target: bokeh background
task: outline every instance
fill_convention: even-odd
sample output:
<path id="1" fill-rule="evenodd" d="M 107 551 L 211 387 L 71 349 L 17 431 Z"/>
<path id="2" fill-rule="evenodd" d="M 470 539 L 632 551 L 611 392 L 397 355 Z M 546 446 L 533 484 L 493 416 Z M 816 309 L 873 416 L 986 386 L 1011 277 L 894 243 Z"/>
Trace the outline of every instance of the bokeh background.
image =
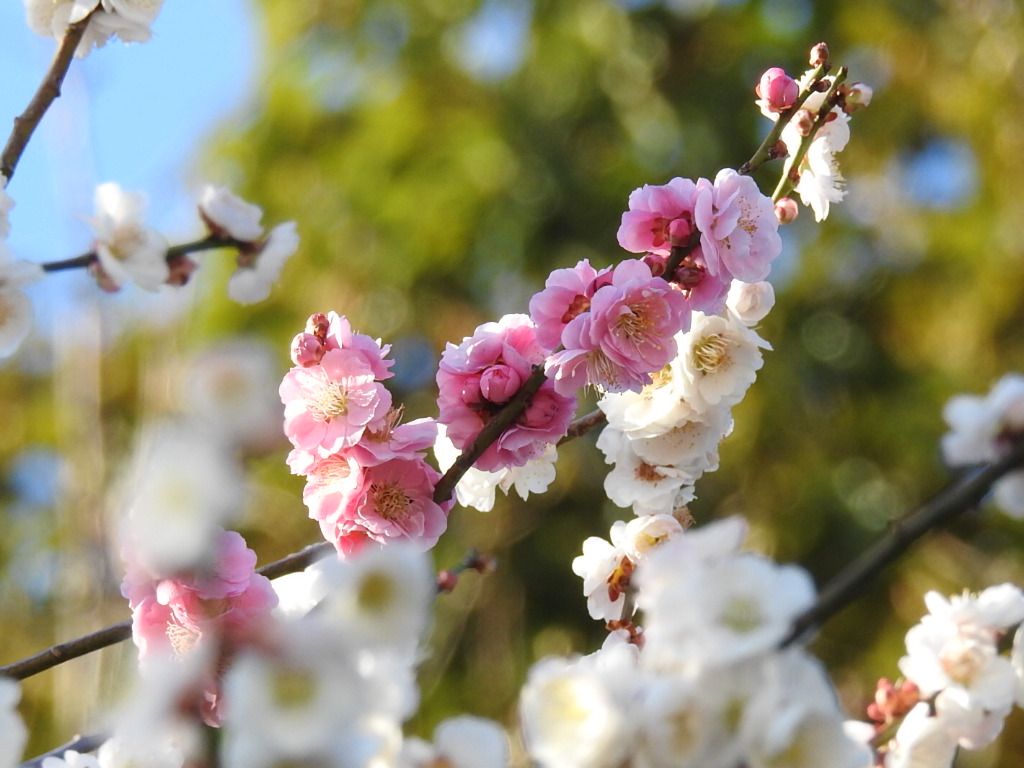
<path id="1" fill-rule="evenodd" d="M 412 416 L 432 414 L 438 351 L 499 314 L 523 310 L 550 270 L 586 257 L 603 266 L 621 257 L 614 236 L 629 191 L 642 184 L 713 173 L 749 158 L 768 126 L 753 105 L 752 85 L 768 65 L 802 72 L 810 44 L 827 39 L 835 59 L 875 88 L 875 102 L 853 120 L 853 139 L 841 158 L 849 196 L 821 226 L 807 212 L 785 231 L 785 253 L 772 271 L 779 302 L 760 330 L 775 348 L 736 417 L 718 472 L 702 478 L 692 510 L 699 523 L 738 512 L 752 521 L 752 545 L 781 560 L 801 562 L 823 583 L 909 509 L 949 482 L 938 452 L 942 404 L 957 391 L 985 391 L 1004 371 L 1024 369 L 1024 7 L 1013 0 L 661 0 L 223 0 L 217 3 L 168 3 L 147 46 L 111 45 L 74 66 L 64 95 L 29 149 L 10 191 L 16 199 L 11 244 L 21 257 L 44 261 L 88 250 L 92 186 L 110 178 L 149 194 L 153 223 L 180 241 L 199 234 L 193 195 L 204 181 L 224 182 L 265 208 L 268 222 L 296 219 L 303 243 L 269 300 L 247 309 L 225 299 L 228 259 L 212 253 L 184 292 L 100 294 L 81 273 L 50 278 L 34 290 L 39 328 L 21 352 L 0 367 L 0 616 L 3 662 L 128 616 L 117 590 L 119 567 L 106 522 L 113 488 L 141 425 L 180 406 L 180 378 L 195 355 L 237 336 L 264 341 L 284 373 L 288 341 L 312 311 L 333 309 L 348 315 L 358 329 L 392 342 L 397 363 L 393 390 Z M 551 492 L 528 502 L 502 498 L 490 514 L 456 508 L 435 557 L 442 568 L 474 546 L 499 558 L 496 574 L 465 577 L 455 594 L 441 598 L 422 676 L 423 708 L 409 730 L 426 735 L 446 715 L 466 711 L 515 723 L 515 698 L 529 665 L 543 654 L 593 651 L 604 633 L 589 617 L 570 563 L 585 539 L 627 515 L 602 497 L 604 466 L 591 436 L 565 446 Z M 925 590 L 950 592 L 1024 578 L 1021 525 L 988 508 L 928 537 L 824 629 L 812 647 L 829 665 L 850 713 L 860 715 L 879 675 L 896 676 L 904 631 L 920 617 Z M 76 661 L 27 681 L 23 708 L 35 754 L 98 722 L 135 662 L 128 646 Z M 251 490 L 243 532 L 264 563 L 317 539 L 279 437 L 246 455 Z M 16 2 L 0 8 L 0 122 L 20 111 L 44 71 L 53 43 L 30 36 Z M 1024 752 L 1022 717 L 1014 714 L 997 746 L 958 758 L 958 767 L 1017 767 Z M 779 173 L 778 163 L 757 176 L 768 191 Z"/>

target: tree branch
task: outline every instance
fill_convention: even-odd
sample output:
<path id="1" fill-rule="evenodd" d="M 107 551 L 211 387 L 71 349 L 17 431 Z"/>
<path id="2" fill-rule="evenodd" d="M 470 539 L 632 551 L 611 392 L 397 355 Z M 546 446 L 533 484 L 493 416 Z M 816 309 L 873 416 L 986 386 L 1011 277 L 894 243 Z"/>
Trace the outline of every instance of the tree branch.
<path id="1" fill-rule="evenodd" d="M 0 667 L 0 675 L 22 680 L 71 660 L 119 643 L 131 637 L 131 620 L 126 620 L 91 633 L 53 646 L 24 659 Z M 312 563 L 334 551 L 332 545 L 326 542 L 306 546 L 303 550 L 268 564 L 256 571 L 271 580 L 290 573 L 302 571 Z"/>
<path id="2" fill-rule="evenodd" d="M 23 113 L 14 119 L 14 126 L 0 157 L 0 172 L 9 182 L 30 139 L 42 118 L 55 99 L 61 95 L 61 87 L 70 67 L 71 61 L 78 46 L 95 11 L 82 20 L 69 26 L 62 39 L 45 77 Z"/>
<path id="3" fill-rule="evenodd" d="M 782 648 L 792 644 L 817 627 L 858 597 L 869 582 L 927 532 L 946 524 L 977 506 L 997 480 L 1013 470 L 1024 466 L 1024 440 L 1020 440 L 1004 457 L 969 474 L 955 482 L 924 505 L 894 524 L 885 536 L 846 567 L 822 589 L 815 604 L 797 618 L 790 633 L 781 643 Z"/>
<path id="4" fill-rule="evenodd" d="M 249 244 L 230 238 L 211 234 L 205 238 L 182 244 L 171 246 L 167 249 L 165 257 L 167 262 L 170 263 L 184 255 L 197 252 L 230 247 L 240 248 Z M 78 256 L 66 259 L 40 263 L 43 271 L 48 273 L 88 267 L 97 261 L 97 251 L 93 250 Z"/>

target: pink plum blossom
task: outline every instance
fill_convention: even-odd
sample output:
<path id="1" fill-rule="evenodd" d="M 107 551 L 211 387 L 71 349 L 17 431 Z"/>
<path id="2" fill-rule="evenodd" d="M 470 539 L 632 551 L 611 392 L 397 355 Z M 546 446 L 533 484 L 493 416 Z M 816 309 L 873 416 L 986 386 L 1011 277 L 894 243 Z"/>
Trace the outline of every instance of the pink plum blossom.
<path id="1" fill-rule="evenodd" d="M 614 268 L 609 282 L 594 293 L 589 312 L 573 319 L 561 334 L 565 350 L 550 356 L 545 370 L 554 381 L 556 391 L 564 395 L 572 394 L 585 383 L 610 391 L 638 391 L 651 381 L 650 374 L 668 364 L 676 355 L 675 335 L 689 327 L 690 310 L 684 295 L 662 279 L 653 277 L 649 266 L 643 260 L 625 260 Z"/>
<path id="2" fill-rule="evenodd" d="M 545 349 L 553 350 L 561 345 L 561 332 L 571 320 L 589 309 L 592 296 L 602 283 L 599 279 L 610 273 L 611 269 L 595 270 L 585 258 L 574 267 L 554 270 L 546 280 L 544 289 L 532 297 L 529 304 L 530 315 L 537 327 L 537 339 Z"/>
<path id="3" fill-rule="evenodd" d="M 328 518 L 320 521 L 325 536 L 343 554 L 350 554 L 372 540 L 384 544 L 396 539 L 407 540 L 427 550 L 433 546 L 447 527 L 447 514 L 452 505 L 450 501 L 440 505 L 433 501 L 434 488 L 441 475 L 421 458 L 411 459 L 395 459 L 373 467 L 366 468 L 358 474 L 356 487 L 346 496 L 344 505 Z"/>
<path id="4" fill-rule="evenodd" d="M 723 272 L 732 277 L 747 282 L 757 282 L 765 279 L 769 274 L 771 262 L 781 253 L 781 239 L 778 234 L 778 222 L 771 199 L 761 193 L 754 180 L 731 169 L 723 169 L 716 176 L 713 186 L 703 178 L 699 182 L 694 214 L 696 225 L 701 233 L 701 245 L 708 270 L 713 276 Z"/>
<path id="5" fill-rule="evenodd" d="M 236 643 L 258 628 L 276 604 L 276 596 L 266 578 L 254 572 L 256 556 L 237 532 L 222 531 L 217 541 L 215 561 L 208 570 L 162 578 L 146 572 L 129 558 L 121 593 L 129 600 L 133 618 L 133 638 L 143 660 L 155 653 L 173 652 L 179 655 L 185 654 L 211 632 Z"/>
<path id="6" fill-rule="evenodd" d="M 755 90 L 759 99 L 758 104 L 762 109 L 772 112 L 780 112 L 792 106 L 799 94 L 799 84 L 780 67 L 772 67 L 763 73 Z"/>
<path id="7" fill-rule="evenodd" d="M 320 449 L 330 454 L 356 444 L 361 438 L 365 429 L 375 420 L 385 417 L 391 406 L 391 394 L 376 380 L 371 361 L 360 350 L 337 348 L 326 351 L 319 364 L 291 369 L 285 376 L 279 390 L 285 409 L 284 431 L 295 447 L 310 452 Z"/>
<path id="8" fill-rule="evenodd" d="M 633 191 L 629 197 L 628 204 L 629 210 L 623 214 L 617 236 L 619 243 L 625 250 L 636 253 L 651 252 L 668 256 L 672 247 L 685 244 L 692 235 L 694 228 L 693 214 L 697 189 L 693 181 L 677 177 L 664 185 L 646 185 Z"/>
<path id="9" fill-rule="evenodd" d="M 533 373 L 534 366 L 543 364 L 546 351 L 538 341 L 534 324 L 527 315 L 505 315 L 500 321 L 480 325 L 472 337 L 466 337 L 460 345 L 449 344 L 442 357 L 437 376 L 439 416 L 438 421 L 446 426 L 449 438 L 460 451 L 469 446 L 489 420 L 513 397 Z M 518 419 L 484 453 L 476 463 L 478 469 L 492 471 L 521 466 L 542 454 L 547 446 L 565 435 L 576 406 L 575 398 L 556 393 L 551 381 L 545 381 Z"/>

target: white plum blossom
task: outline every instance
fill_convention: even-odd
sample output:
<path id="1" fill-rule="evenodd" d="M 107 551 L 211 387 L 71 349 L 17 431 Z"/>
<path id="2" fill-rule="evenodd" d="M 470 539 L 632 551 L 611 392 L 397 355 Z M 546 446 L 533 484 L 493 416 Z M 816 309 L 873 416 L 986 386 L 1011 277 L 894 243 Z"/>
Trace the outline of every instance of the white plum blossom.
<path id="1" fill-rule="evenodd" d="M 681 422 L 669 431 L 654 437 L 640 438 L 630 441 L 631 450 L 643 461 L 651 465 L 661 467 L 671 466 L 684 472 L 688 484 L 694 484 L 704 472 L 717 470 L 719 463 L 718 444 L 732 432 L 733 422 L 729 409 L 723 406 L 710 407 L 701 414 Z"/>
<path id="2" fill-rule="evenodd" d="M 685 551 L 676 549 L 677 544 L 685 545 L 688 536 L 684 536 L 660 548 L 638 568 L 637 577 L 641 587 L 637 602 L 646 617 L 646 652 L 656 656 L 679 656 L 692 665 L 730 663 L 764 653 L 775 647 L 790 630 L 793 620 L 813 603 L 815 590 L 807 571 L 795 566 L 782 566 L 753 553 L 743 553 L 706 562 L 686 562 Z"/>
<path id="3" fill-rule="evenodd" d="M 45 758 L 41 764 L 41 768 L 104 768 L 100 763 L 97 756 L 86 753 L 80 753 L 74 750 L 67 750 L 60 757 L 52 756 Z"/>
<path id="4" fill-rule="evenodd" d="M 396 543 L 380 549 L 368 547 L 344 561 L 337 560 L 326 562 L 320 570 L 323 580 L 325 597 L 317 613 L 343 632 L 347 641 L 362 648 L 394 648 L 412 654 L 427 626 L 431 604 L 436 591 L 436 582 L 427 555 L 411 545 Z"/>
<path id="5" fill-rule="evenodd" d="M 775 296 L 774 289 L 771 283 L 767 281 L 752 283 L 747 283 L 734 279 L 730 286 L 726 301 L 726 306 L 731 313 L 744 324 L 751 327 L 763 320 L 775 305 Z"/>
<path id="6" fill-rule="evenodd" d="M 605 478 L 604 487 L 607 497 L 619 507 L 632 507 L 636 515 L 670 514 L 694 499 L 690 473 L 673 466 L 663 466 L 650 464 L 641 459 L 632 448 L 632 442 L 621 432 L 607 426 L 598 438 L 597 447 L 605 454 L 607 463 L 614 463 L 614 467 Z"/>
<path id="7" fill-rule="evenodd" d="M 520 711 L 523 733 L 529 755 L 543 768 L 618 768 L 628 756 L 635 727 L 630 711 L 637 683 L 636 667 L 637 655 L 635 647 L 627 644 L 615 644 L 587 657 L 572 660 L 556 658 L 543 659 L 532 667 L 520 698 Z"/>
<path id="8" fill-rule="evenodd" d="M 39 264 L 13 259 L 9 253 L 4 242 L 0 240 L 0 359 L 13 355 L 31 331 L 32 325 L 32 308 L 31 301 L 21 288 L 36 281 L 42 277 L 43 272 Z"/>
<path id="9" fill-rule="evenodd" d="M 530 460 L 523 466 L 506 468 L 499 471 L 487 471 L 472 467 L 462 476 L 456 486 L 456 499 L 461 506 L 474 508 L 483 513 L 493 510 L 497 487 L 507 495 L 512 487 L 525 502 L 531 493 L 544 493 L 555 479 L 556 472 L 557 452 L 556 446 L 550 443 L 540 455 Z M 434 448 L 434 453 L 441 471 L 445 473 L 454 463 L 461 453 L 446 436 L 445 425 L 438 423 L 438 433 Z"/>
<path id="10" fill-rule="evenodd" d="M 947 463 L 954 466 L 996 461 L 1009 450 L 1014 442 L 1024 440 L 1024 375 L 1014 373 L 1006 375 L 996 383 L 987 396 L 958 395 L 948 401 L 942 415 L 952 430 L 942 437 L 942 450 Z M 1024 520 L 1024 470 L 1016 470 L 1006 474 L 993 485 L 993 494 L 997 505 L 1011 517 Z"/>
<path id="11" fill-rule="evenodd" d="M 78 22 L 93 14 L 81 42 L 76 50 L 76 57 L 83 58 L 94 48 L 102 47 L 113 35 L 125 42 L 145 42 L 151 38 L 151 26 L 162 8 L 163 0 L 25 0 L 27 23 L 35 33 L 61 40 L 70 24 Z"/>
<path id="12" fill-rule="evenodd" d="M 756 378 L 756 373 L 763 365 L 762 349 L 771 349 L 770 345 L 755 332 L 734 318 L 693 312 L 690 330 L 684 335 L 685 343 L 679 351 L 687 383 L 686 400 L 700 411 L 715 405 L 734 405 L 740 401 Z"/>
<path id="13" fill-rule="evenodd" d="M 294 222 L 285 222 L 273 228 L 262 243 L 256 245 L 252 250 L 240 252 L 238 259 L 238 267 L 229 280 L 228 295 L 239 304 L 250 304 L 262 301 L 268 297 L 271 289 L 288 259 L 295 253 L 299 245 L 299 239 Z"/>
<path id="14" fill-rule="evenodd" d="M 105 183 L 98 186 L 95 193 L 96 214 L 90 221 L 95 234 L 95 248 L 101 273 L 116 289 L 130 282 L 148 291 L 155 291 L 166 282 L 170 274 L 166 259 L 167 243 L 161 234 L 146 226 L 143 219 L 147 203 L 143 194 L 125 192 L 117 183 Z"/>
<path id="15" fill-rule="evenodd" d="M 677 356 L 662 370 L 653 374 L 651 383 L 638 392 L 606 393 L 597 404 L 605 414 L 610 426 L 625 433 L 631 438 L 656 436 L 670 430 L 678 424 L 693 417 L 696 411 L 685 399 L 686 387 L 681 358 Z M 675 336 L 677 345 L 681 348 L 684 342 L 684 333 Z"/>
<path id="16" fill-rule="evenodd" d="M 141 764 L 139 755 L 133 756 L 126 747 L 122 739 L 115 737 L 106 740 L 97 751 L 97 758 L 100 768 L 136 768 Z M 162 743 L 153 742 L 144 757 L 146 768 L 183 768 L 185 758 L 182 749 L 171 740 L 166 740 Z"/>
<path id="17" fill-rule="evenodd" d="M 844 149 L 850 138 L 849 117 L 840 107 L 833 107 L 832 114 L 836 116 L 823 124 L 816 134 L 799 168 L 795 169 L 799 176 L 795 191 L 800 195 L 802 202 L 813 210 L 816 221 L 820 222 L 828 216 L 831 203 L 839 203 L 845 195 L 845 183 L 834 155 Z M 781 138 L 791 157 L 796 154 L 804 138 L 801 134 L 796 120 L 791 120 L 782 131 Z M 802 107 L 816 117 L 824 105 L 826 92 L 816 90 L 809 95 Z M 801 79 L 801 88 L 805 88 L 809 83 L 810 70 Z M 831 84 L 832 78 L 824 78 L 823 82 Z"/>
<path id="18" fill-rule="evenodd" d="M 248 203 L 226 188 L 207 185 L 202 191 L 198 207 L 202 218 L 213 235 L 232 238 L 239 241 L 252 243 L 258 241 L 263 235 L 263 226 L 261 225 L 262 211 L 258 206 Z"/>
<path id="19" fill-rule="evenodd" d="M 240 512 L 244 494 L 241 470 L 234 457 L 229 454 L 218 440 L 199 430 L 171 423 L 153 425 L 143 431 L 133 464 L 123 481 L 121 504 L 126 513 L 122 521 L 122 540 L 133 561 L 155 574 L 168 574 L 195 567 L 212 560 L 216 537 L 222 527 L 231 523 Z"/>
<path id="20" fill-rule="evenodd" d="M 0 174 L 0 240 L 7 238 L 10 232 L 10 227 L 9 214 L 15 203 L 6 190 L 8 179 L 2 174 Z"/>
<path id="21" fill-rule="evenodd" d="M 598 537 L 589 537 L 583 543 L 583 554 L 573 560 L 572 569 L 575 574 L 583 579 L 583 590 L 587 600 L 588 610 L 592 618 L 609 621 L 627 617 L 622 617 L 625 589 L 628 585 L 629 577 L 638 562 L 653 549 L 674 536 L 683 532 L 682 525 L 671 515 L 652 515 L 633 519 L 628 523 L 617 520 L 610 529 L 610 542 Z"/>
<path id="22" fill-rule="evenodd" d="M 904 719 L 890 745 L 885 760 L 885 768 L 947 768 L 953 764 L 957 749 L 957 741 L 948 731 L 939 719 L 930 715 L 928 703 L 923 702 L 916 705 Z"/>
<path id="23" fill-rule="evenodd" d="M 469 716 L 461 716 L 446 720 L 435 729 L 433 745 L 417 739 L 406 740 L 400 762 L 401 768 L 435 768 L 440 765 L 449 768 L 507 768 L 509 754 L 508 739 L 503 729 L 496 723 L 487 719 Z"/>
<path id="24" fill-rule="evenodd" d="M 17 707 L 21 694 L 21 687 L 15 680 L 0 676 L 0 768 L 13 768 L 20 762 L 27 737 L 27 730 L 18 713 Z"/>

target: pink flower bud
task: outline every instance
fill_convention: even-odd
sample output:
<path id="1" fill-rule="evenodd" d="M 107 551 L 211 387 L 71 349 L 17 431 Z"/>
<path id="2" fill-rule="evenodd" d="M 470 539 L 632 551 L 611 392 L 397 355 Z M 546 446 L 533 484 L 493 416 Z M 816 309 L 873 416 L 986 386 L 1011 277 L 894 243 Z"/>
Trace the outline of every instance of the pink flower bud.
<path id="1" fill-rule="evenodd" d="M 307 320 L 305 332 L 310 334 L 321 340 L 325 339 L 330 325 L 328 317 L 323 313 L 313 313 Z"/>
<path id="2" fill-rule="evenodd" d="M 318 338 L 310 333 L 300 333 L 294 337 L 291 346 L 291 359 L 297 366 L 308 367 L 318 364 L 321 360 L 325 351 L 324 346 Z"/>
<path id="3" fill-rule="evenodd" d="M 774 209 L 776 217 L 780 224 L 789 224 L 797 219 L 799 211 L 796 201 L 788 197 L 784 197 L 776 203 Z"/>
<path id="4" fill-rule="evenodd" d="M 764 72 L 755 90 L 758 96 L 769 110 L 775 112 L 780 112 L 791 107 L 796 100 L 799 93 L 799 87 L 796 81 L 792 78 L 782 69 L 778 67 L 772 67 Z"/>
<path id="5" fill-rule="evenodd" d="M 522 384 L 522 377 L 511 367 L 501 364 L 495 364 L 486 369 L 482 374 L 480 380 L 480 390 L 484 397 L 489 401 L 496 404 L 503 404 L 512 398 L 520 388 Z"/>
<path id="6" fill-rule="evenodd" d="M 808 136 L 813 128 L 815 117 L 808 109 L 800 109 L 793 118 L 793 124 L 801 136 Z"/>
<path id="7" fill-rule="evenodd" d="M 438 592 L 445 593 L 449 593 L 453 592 L 457 585 L 459 579 L 458 574 L 450 570 L 443 570 L 438 573 L 436 583 Z"/>
<path id="8" fill-rule="evenodd" d="M 821 42 L 812 47 L 810 52 L 809 61 L 811 67 L 816 67 L 829 62 L 829 50 L 827 44 L 823 42 Z"/>
<path id="9" fill-rule="evenodd" d="M 849 115 L 858 110 L 869 106 L 873 95 L 873 89 L 865 83 L 856 82 L 850 86 L 845 96 L 845 110 Z"/>

